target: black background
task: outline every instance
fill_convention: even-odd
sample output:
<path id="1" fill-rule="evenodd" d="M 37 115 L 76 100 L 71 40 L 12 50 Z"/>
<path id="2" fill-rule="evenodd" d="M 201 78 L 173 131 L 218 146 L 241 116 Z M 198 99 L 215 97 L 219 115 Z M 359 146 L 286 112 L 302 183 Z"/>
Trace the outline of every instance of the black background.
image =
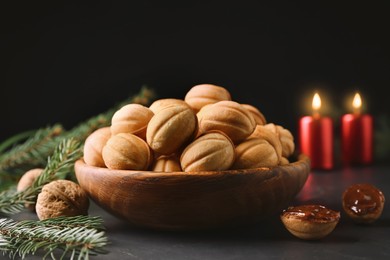
<path id="1" fill-rule="evenodd" d="M 97 1 L 87 4 L 73 4 L 56 1 L 45 2 L 33 1 L 26 2 L 14 1 L 10 4 L 1 3 L 0 80 L 0 109 L 2 118 L 0 128 L 0 140 L 22 131 L 41 127 L 59 122 L 68 129 L 85 119 L 109 108 L 114 104 L 139 91 L 144 83 L 156 90 L 159 98 L 167 97 L 184 98 L 185 93 L 194 85 L 202 83 L 212 83 L 226 87 L 236 101 L 256 105 L 270 121 L 288 128 L 296 135 L 297 123 L 300 116 L 310 113 L 308 108 L 315 90 L 319 91 L 323 99 L 324 113 L 335 118 L 336 129 L 341 114 L 350 112 L 344 101 L 352 96 L 357 89 L 361 92 L 366 111 L 377 117 L 389 114 L 389 95 L 385 93 L 390 85 L 389 24 L 389 1 L 356 2 L 332 5 L 326 2 L 320 3 L 316 1 L 295 3 L 287 1 L 240 1 L 240 5 L 230 5 L 225 2 L 199 1 L 195 4 L 157 4 L 145 0 L 141 6 L 128 2 Z"/>

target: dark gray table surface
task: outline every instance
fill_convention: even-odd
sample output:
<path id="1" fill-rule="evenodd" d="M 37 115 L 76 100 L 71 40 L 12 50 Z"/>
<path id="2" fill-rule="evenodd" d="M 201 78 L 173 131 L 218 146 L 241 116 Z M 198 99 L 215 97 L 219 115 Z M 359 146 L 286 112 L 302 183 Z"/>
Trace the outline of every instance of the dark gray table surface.
<path id="1" fill-rule="evenodd" d="M 390 259 L 390 166 L 382 166 L 342 168 L 329 171 L 312 171 L 304 187 L 291 204 L 296 205 L 313 203 L 320 204 L 341 212 L 341 218 L 339 223 L 331 234 L 319 241 L 305 241 L 292 236 L 284 227 L 278 215 L 273 216 L 259 224 L 238 228 L 198 232 L 165 232 L 148 230 L 134 227 L 110 215 L 93 203 L 90 208 L 90 215 L 98 215 L 103 217 L 107 235 L 110 243 L 106 248 L 110 252 L 106 255 L 94 256 L 90 259 L 213 259 Z M 381 218 L 371 225 L 358 225 L 352 222 L 342 210 L 341 197 L 344 190 L 350 185 L 355 183 L 371 183 L 380 189 L 388 198 Z M 14 219 L 37 219 L 34 213 L 24 212 L 15 216 Z M 42 259 L 38 256 L 30 256 L 26 259 Z"/>

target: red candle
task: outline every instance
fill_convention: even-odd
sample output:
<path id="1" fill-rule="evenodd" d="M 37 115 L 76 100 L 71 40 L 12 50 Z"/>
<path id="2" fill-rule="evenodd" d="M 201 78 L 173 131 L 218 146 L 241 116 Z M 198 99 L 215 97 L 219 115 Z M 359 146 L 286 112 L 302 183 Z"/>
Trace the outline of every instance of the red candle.
<path id="1" fill-rule="evenodd" d="M 313 116 L 305 116 L 300 119 L 299 124 L 299 141 L 301 152 L 307 155 L 311 160 L 311 169 L 323 169 L 328 170 L 333 168 L 333 123 L 331 118 L 329 117 L 320 116 L 319 110 L 321 107 L 321 100 L 318 94 L 316 93 L 313 98 L 312 106 L 313 108 Z"/>
<path id="2" fill-rule="evenodd" d="M 364 165 L 371 164 L 373 160 L 373 119 L 371 115 L 367 114 L 361 114 L 361 108 L 362 102 L 359 93 L 356 93 L 352 103 L 354 110 L 353 114 L 347 114 L 343 115 L 341 122 L 341 133 L 342 157 L 344 165 Z"/>

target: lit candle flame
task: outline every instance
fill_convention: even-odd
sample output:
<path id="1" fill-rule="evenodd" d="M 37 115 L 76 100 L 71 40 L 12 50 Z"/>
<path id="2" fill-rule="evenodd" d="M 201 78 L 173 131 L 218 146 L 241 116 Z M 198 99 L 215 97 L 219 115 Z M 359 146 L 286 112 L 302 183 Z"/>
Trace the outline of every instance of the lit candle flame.
<path id="1" fill-rule="evenodd" d="M 313 98 L 312 104 L 313 112 L 315 116 L 319 116 L 319 112 L 318 112 L 321 107 L 321 99 L 318 93 L 315 93 L 314 97 Z"/>
<path id="2" fill-rule="evenodd" d="M 352 105 L 355 112 L 360 113 L 361 105 L 362 107 L 362 102 L 361 97 L 359 93 L 356 93 L 353 100 Z"/>

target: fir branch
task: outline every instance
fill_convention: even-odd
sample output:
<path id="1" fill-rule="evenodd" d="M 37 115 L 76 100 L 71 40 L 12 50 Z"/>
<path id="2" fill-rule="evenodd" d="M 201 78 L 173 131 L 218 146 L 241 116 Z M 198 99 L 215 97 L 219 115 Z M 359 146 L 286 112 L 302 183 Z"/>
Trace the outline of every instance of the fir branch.
<path id="1" fill-rule="evenodd" d="M 55 252 L 62 251 L 60 259 L 64 259 L 64 257 L 69 256 L 69 259 L 74 259 L 78 255 L 77 259 L 88 259 L 89 255 L 98 254 L 103 254 L 108 252 L 103 247 L 107 245 L 107 238 L 103 230 L 102 219 L 98 217 L 80 216 L 74 217 L 61 217 L 49 219 L 41 221 L 34 221 L 28 220 L 17 222 L 10 219 L 0 219 L 0 250 L 3 251 L 3 255 L 7 254 L 11 258 L 18 256 L 23 259 L 29 254 L 35 254 L 38 250 L 42 250 L 47 253 L 43 256 L 44 260 L 49 255 L 55 260 Z"/>
<path id="2" fill-rule="evenodd" d="M 16 174 L 15 174 L 8 172 L 4 172 L 0 171 L 0 191 L 7 189 L 10 187 L 15 185 L 15 183 L 17 183 L 19 179 L 19 176 Z"/>
<path id="3" fill-rule="evenodd" d="M 100 115 L 91 118 L 73 128 L 65 134 L 65 138 L 74 138 L 82 142 L 94 131 L 99 128 L 104 127 L 109 125 L 111 121 L 111 117 L 105 114 L 98 114 Z"/>
<path id="4" fill-rule="evenodd" d="M 113 107 L 105 112 L 91 118 L 80 124 L 72 129 L 65 134 L 68 139 L 72 137 L 77 139 L 82 142 L 94 131 L 99 128 L 110 125 L 113 114 L 121 107 L 127 104 L 132 103 L 136 103 L 144 105 L 149 105 L 155 97 L 154 91 L 145 86 L 143 86 L 138 94 L 117 104 Z"/>
<path id="5" fill-rule="evenodd" d="M 103 221 L 100 217 L 94 216 L 96 217 L 90 216 L 85 216 L 79 215 L 81 216 L 71 217 L 59 217 L 43 220 L 38 223 L 33 223 L 42 225 L 48 227 L 69 228 L 84 227 L 89 229 L 93 229 L 104 230 Z"/>
<path id="6" fill-rule="evenodd" d="M 48 159 L 46 167 L 32 185 L 23 191 L 19 192 L 7 190 L 0 193 L 0 212 L 7 214 L 15 214 L 23 210 L 25 204 L 34 204 L 37 196 L 44 185 L 56 179 L 61 179 L 65 178 L 68 172 L 73 170 L 74 163 L 81 155 L 81 143 L 73 139 L 63 139 L 52 154 Z"/>
<path id="7" fill-rule="evenodd" d="M 58 141 L 55 137 L 57 137 L 63 130 L 61 125 L 56 124 L 56 125 L 49 127 L 43 128 L 39 130 L 31 137 L 25 142 L 21 144 L 14 147 L 14 148 L 0 156 L 0 171 L 6 171 L 7 169 L 16 167 L 21 168 L 26 164 L 30 165 L 34 165 L 36 167 L 44 165 L 48 155 L 52 153 Z"/>
<path id="8" fill-rule="evenodd" d="M 0 144 L 0 153 L 1 153 L 7 150 L 9 147 L 21 142 L 21 141 L 25 140 L 30 137 L 34 135 L 37 131 L 38 130 L 30 130 L 21 133 L 15 134 L 17 135 L 12 136 L 4 141 Z"/>
<path id="9" fill-rule="evenodd" d="M 90 133 L 99 128 L 109 125 L 113 114 L 122 106 L 129 103 L 137 103 L 145 105 L 149 105 L 155 97 L 154 91 L 143 85 L 139 93 L 119 103 L 110 109 L 81 123 L 68 131 L 64 131 L 60 125 L 44 128 L 37 131 L 36 134 L 20 145 L 16 146 L 6 153 L 0 155 L 0 172 L 8 172 L 10 175 L 15 173 L 19 176 L 27 170 L 44 166 L 48 156 L 50 156 L 59 142 L 66 138 L 74 138 L 83 143 Z"/>

